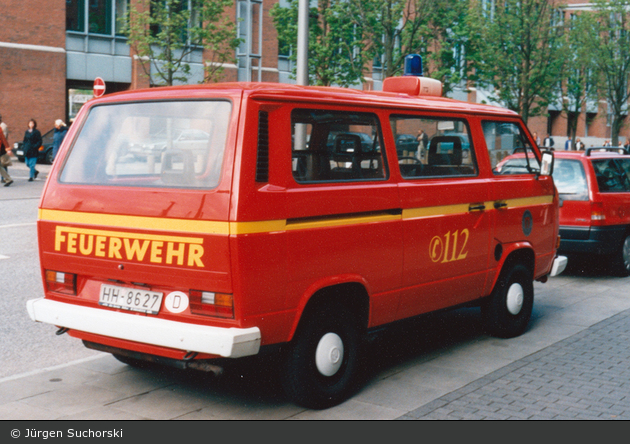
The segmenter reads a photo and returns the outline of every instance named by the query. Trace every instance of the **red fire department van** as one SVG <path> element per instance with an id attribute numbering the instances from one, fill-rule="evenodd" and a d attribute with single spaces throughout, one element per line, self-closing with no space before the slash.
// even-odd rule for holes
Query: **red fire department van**
<path id="1" fill-rule="evenodd" d="M 540 153 L 518 115 L 504 109 L 443 99 L 439 82 L 423 77 L 406 76 L 387 79 L 382 92 L 263 83 L 232 83 L 162 88 L 111 94 L 85 104 L 64 142 L 46 183 L 39 208 L 38 232 L 45 297 L 27 301 L 32 320 L 51 324 L 94 349 L 105 351 L 132 365 L 147 360 L 186 368 L 209 369 L 217 359 L 251 356 L 272 349 L 281 353 L 285 367 L 282 379 L 290 400 L 310 408 L 325 408 L 341 402 L 354 392 L 366 335 L 380 325 L 450 307 L 479 305 L 490 334 L 508 338 L 525 332 L 534 300 L 533 282 L 561 272 L 566 261 L 555 253 L 559 242 L 558 197 L 551 175 L 553 153 Z M 515 152 L 524 153 L 532 171 L 515 175 L 492 172 L 498 161 Z"/>

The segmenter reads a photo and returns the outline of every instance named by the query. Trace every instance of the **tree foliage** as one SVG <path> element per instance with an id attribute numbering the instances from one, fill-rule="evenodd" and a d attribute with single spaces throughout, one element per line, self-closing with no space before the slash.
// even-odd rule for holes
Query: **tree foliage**
<path id="1" fill-rule="evenodd" d="M 560 4 L 557 0 L 505 0 L 494 2 L 492 8 L 485 9 L 479 0 L 472 0 L 472 6 L 468 19 L 469 45 L 469 59 L 475 70 L 473 77 L 480 85 L 494 87 L 493 98 L 521 115 L 526 123 L 530 117 L 545 113 L 552 97 L 559 84 L 564 52 L 563 28 L 559 10 Z"/>
<path id="2" fill-rule="evenodd" d="M 191 0 L 192 9 L 188 9 L 188 0 L 143 0 L 131 5 L 123 29 L 123 34 L 127 36 L 128 42 L 139 58 L 148 62 L 142 64 L 145 74 L 150 77 L 152 84 L 163 85 L 172 85 L 177 82 L 185 83 L 191 75 L 189 60 L 195 50 L 206 49 L 210 59 L 205 61 L 204 81 L 208 82 L 215 81 L 221 76 L 223 63 L 235 61 L 234 51 L 240 41 L 236 36 L 235 24 L 223 11 L 233 3 L 231 0 Z"/>
<path id="3" fill-rule="evenodd" d="M 464 77 L 465 69 L 461 59 L 466 42 L 464 25 L 468 7 L 468 0 L 350 0 L 353 11 L 350 17 L 364 28 L 364 34 L 369 41 L 370 55 L 382 60 L 383 78 L 401 74 L 404 64 L 405 55 L 416 53 L 422 55 L 426 74 L 443 82 L 443 94 L 450 92 L 455 84 L 459 84 Z"/>
<path id="4" fill-rule="evenodd" d="M 592 51 L 588 43 L 591 37 L 592 29 L 592 17 L 588 14 L 575 14 L 569 22 L 566 44 L 566 52 L 567 56 L 563 58 L 563 70 L 560 78 L 562 79 L 560 93 L 562 97 L 557 98 L 562 102 L 562 108 L 568 117 L 568 132 L 574 146 L 577 130 L 577 116 L 581 113 L 588 101 L 597 102 L 598 80 L 597 68 Z"/>
<path id="5" fill-rule="evenodd" d="M 308 61 L 309 83 L 322 86 L 336 85 L 341 86 L 350 86 L 363 81 L 364 68 L 369 57 L 369 51 L 365 51 L 367 45 L 361 25 L 350 19 L 352 12 L 351 4 L 346 0 L 318 0 L 318 7 L 309 7 L 309 36 Z M 280 53 L 289 54 L 290 61 L 296 61 L 298 10 L 298 0 L 289 0 L 289 7 L 285 8 L 277 4 L 272 8 L 271 13 L 278 35 Z"/>
<path id="6" fill-rule="evenodd" d="M 611 124 L 613 145 L 618 145 L 619 135 L 626 115 L 628 111 L 628 101 L 630 97 L 630 0 L 595 0 L 595 11 L 591 24 L 592 28 L 588 34 L 590 36 L 586 43 L 588 50 L 592 52 L 600 75 L 601 83 L 601 90 L 608 103 L 608 108 L 612 118 Z"/>

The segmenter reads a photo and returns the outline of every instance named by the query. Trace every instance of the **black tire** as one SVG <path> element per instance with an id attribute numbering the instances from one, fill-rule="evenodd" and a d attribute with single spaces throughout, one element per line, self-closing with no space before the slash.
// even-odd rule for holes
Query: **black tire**
<path id="1" fill-rule="evenodd" d="M 614 273 L 620 276 L 626 277 L 630 275 L 630 235 L 626 235 L 617 252 L 613 255 L 612 259 L 612 263 L 614 268 Z"/>
<path id="2" fill-rule="evenodd" d="M 509 338 L 521 335 L 527 327 L 532 313 L 534 297 L 533 278 L 531 271 L 525 266 L 521 264 L 514 264 L 503 270 L 488 301 L 482 307 L 482 317 L 488 333 L 495 337 Z"/>
<path id="3" fill-rule="evenodd" d="M 48 151 L 47 150 L 45 157 L 45 163 L 51 165 L 53 162 L 53 154 L 52 149 Z"/>
<path id="4" fill-rule="evenodd" d="M 356 316 L 347 309 L 331 309 L 315 312 L 308 315 L 302 320 L 290 347 L 286 360 L 286 372 L 283 382 L 285 391 L 290 400 L 299 405 L 313 409 L 322 409 L 334 406 L 347 399 L 353 392 L 357 384 L 364 339 L 363 330 Z M 320 350 L 319 359 L 317 356 L 318 346 Z"/>

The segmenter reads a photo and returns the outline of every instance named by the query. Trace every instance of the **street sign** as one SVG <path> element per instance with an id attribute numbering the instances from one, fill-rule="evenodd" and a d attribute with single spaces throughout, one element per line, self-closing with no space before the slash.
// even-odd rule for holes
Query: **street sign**
<path id="1" fill-rule="evenodd" d="M 94 80 L 93 91 L 93 96 L 96 98 L 101 97 L 105 92 L 106 87 L 103 79 L 99 77 L 98 77 Z"/>

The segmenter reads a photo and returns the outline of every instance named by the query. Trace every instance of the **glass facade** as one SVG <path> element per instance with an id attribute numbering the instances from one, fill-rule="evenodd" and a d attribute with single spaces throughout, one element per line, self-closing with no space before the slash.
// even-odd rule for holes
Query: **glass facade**
<path id="1" fill-rule="evenodd" d="M 83 33 L 103 35 L 120 35 L 128 8 L 129 0 L 66 0 L 66 30 Z"/>

